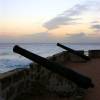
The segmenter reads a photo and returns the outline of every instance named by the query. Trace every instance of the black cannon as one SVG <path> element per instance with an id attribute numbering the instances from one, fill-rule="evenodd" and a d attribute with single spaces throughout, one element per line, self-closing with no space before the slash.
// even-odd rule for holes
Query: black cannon
<path id="1" fill-rule="evenodd" d="M 58 63 L 47 60 L 47 59 L 35 54 L 28 51 L 16 45 L 13 49 L 13 51 L 31 60 L 37 63 L 50 70 L 53 71 L 53 72 L 58 74 L 72 81 L 82 88 L 87 88 L 95 86 L 93 85 L 91 79 L 78 73 L 74 71 L 59 64 Z"/>
<path id="2" fill-rule="evenodd" d="M 57 47 L 58 46 L 66 50 L 68 50 L 68 52 L 72 53 L 78 56 L 87 61 L 91 59 L 87 56 L 83 54 L 78 51 L 72 49 L 59 43 L 57 43 Z"/>

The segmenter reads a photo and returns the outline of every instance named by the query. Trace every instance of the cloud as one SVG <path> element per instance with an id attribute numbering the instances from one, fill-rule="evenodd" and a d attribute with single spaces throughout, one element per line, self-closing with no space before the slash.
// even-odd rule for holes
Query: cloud
<path id="1" fill-rule="evenodd" d="M 71 35 L 67 34 L 63 37 L 60 37 L 62 38 L 52 36 L 51 33 L 46 33 L 48 32 L 44 33 L 39 33 L 32 35 L 28 36 L 30 37 L 27 36 L 27 38 L 31 37 L 30 40 L 34 41 L 32 42 L 46 43 L 55 43 L 59 42 L 70 43 L 100 43 L 100 36 L 86 35 L 87 34 L 83 32 L 70 34 Z"/>
<path id="2" fill-rule="evenodd" d="M 82 19 L 81 18 L 80 16 L 84 13 L 96 12 L 100 7 L 99 6 L 100 2 L 98 1 L 88 1 L 82 4 L 77 4 L 68 10 L 67 10 L 62 13 L 58 15 L 54 18 L 50 20 L 43 24 L 43 26 L 49 30 L 51 29 L 55 29 L 61 26 L 62 25 L 68 25 L 77 24 L 77 21 Z"/>
<path id="3" fill-rule="evenodd" d="M 70 9 L 65 11 L 61 14 L 57 16 L 49 21 L 45 23 L 44 22 L 44 27 L 46 27 L 48 29 L 53 29 L 57 28 L 61 25 L 65 25 L 67 24 L 70 25 L 68 24 L 78 23 L 76 21 L 80 19 L 81 18 L 73 18 L 73 16 L 76 16 L 77 14 L 77 16 L 81 14 L 83 14 L 81 13 L 85 11 L 89 8 L 85 5 L 78 4 L 76 5 Z"/>
<path id="4" fill-rule="evenodd" d="M 79 33 L 74 33 L 71 35 L 72 34 L 67 34 L 63 37 L 59 38 L 60 37 L 55 37 L 52 35 L 50 34 L 52 33 L 43 32 L 45 33 L 38 33 L 29 35 L 25 35 L 17 37 L 13 37 L 13 38 L 6 36 L 4 37 L 0 37 L 0 43 L 55 43 L 59 42 L 70 43 L 100 43 L 100 36 L 94 36 L 95 34 L 91 36 L 87 36 L 86 33 L 81 32 Z"/>
<path id="5" fill-rule="evenodd" d="M 58 38 L 60 37 L 55 37 L 52 35 L 50 34 L 52 33 L 43 32 L 45 33 L 39 33 L 32 35 L 28 35 L 27 37 L 27 35 L 21 38 L 20 40 L 25 42 L 26 41 L 31 42 L 46 43 L 55 43 L 59 42 L 70 43 L 100 43 L 100 36 L 86 35 L 86 33 L 82 32 L 78 33 L 74 33 L 69 35 L 66 34 L 64 37 Z"/>
<path id="6" fill-rule="evenodd" d="M 78 19 L 68 17 L 60 16 L 58 17 L 57 17 L 51 20 L 44 24 L 44 28 L 45 27 L 48 29 L 53 29 L 57 28 L 61 25 L 66 25 L 73 24 L 77 23 L 75 21 Z"/>
<path id="7" fill-rule="evenodd" d="M 76 43 L 100 43 L 100 36 L 96 36 L 98 37 L 92 35 L 88 35 L 87 37 L 86 33 L 82 32 L 78 33 L 75 33 L 71 35 L 67 36 L 66 35 L 63 42 Z"/>
<path id="8" fill-rule="evenodd" d="M 85 34 L 86 33 L 80 32 L 82 33 L 75 33 L 71 35 L 67 36 L 66 35 L 64 41 L 72 43 L 79 43 L 83 42 L 81 43 L 87 42 L 88 38 L 89 39 Z"/>
<path id="9" fill-rule="evenodd" d="M 100 24 L 94 24 L 96 25 L 92 25 L 92 28 L 97 29 L 95 30 L 100 30 Z"/>
<path id="10" fill-rule="evenodd" d="M 100 23 L 100 22 L 96 20 L 97 21 L 92 21 L 91 24 L 96 24 Z"/>
<path id="11" fill-rule="evenodd" d="M 70 17 L 77 15 L 80 15 L 83 11 L 87 9 L 87 6 L 85 5 L 78 4 L 76 5 L 70 9 L 64 12 L 62 15 L 66 16 L 66 15 Z"/>
<path id="12" fill-rule="evenodd" d="M 0 36 L 0 43 L 53 43 L 59 41 L 59 39 L 54 37 L 54 36 L 49 33 L 45 32 L 44 33 L 42 32 L 40 33 L 33 34 L 27 35 L 29 34 L 23 35 L 22 35 L 15 37 L 11 37 L 7 35 L 4 35 Z"/>

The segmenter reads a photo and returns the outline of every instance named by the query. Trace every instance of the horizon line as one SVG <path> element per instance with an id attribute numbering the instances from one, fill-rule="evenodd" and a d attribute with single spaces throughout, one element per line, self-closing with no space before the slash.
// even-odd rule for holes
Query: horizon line
<path id="1" fill-rule="evenodd" d="M 13 42 L 11 43 L 4 42 L 0 43 L 1 44 L 56 44 L 59 42 L 48 42 L 49 43 L 41 42 Z M 75 42 L 77 43 L 69 42 L 61 42 L 58 43 L 66 44 L 100 44 L 99 42 L 86 42 L 88 43 L 82 42 Z"/>

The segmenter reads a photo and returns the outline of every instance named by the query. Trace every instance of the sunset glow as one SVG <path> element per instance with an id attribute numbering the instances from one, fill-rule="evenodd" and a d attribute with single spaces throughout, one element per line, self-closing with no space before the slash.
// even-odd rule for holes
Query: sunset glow
<path id="1" fill-rule="evenodd" d="M 42 35 L 42 33 L 46 33 L 53 37 L 57 38 L 64 37 L 67 35 L 71 35 L 83 32 L 84 34 L 88 36 L 92 34 L 96 34 L 96 33 L 100 34 L 100 12 L 99 13 L 100 9 L 99 4 L 100 4 L 99 0 L 69 0 L 71 1 L 62 0 L 58 2 L 58 0 L 42 0 L 44 1 L 36 0 L 0 0 L 0 37 L 8 36 L 13 37 L 21 36 L 38 34 L 38 33 Z M 99 34 L 98 36 L 100 36 Z M 45 39 L 45 36 L 44 37 Z"/>

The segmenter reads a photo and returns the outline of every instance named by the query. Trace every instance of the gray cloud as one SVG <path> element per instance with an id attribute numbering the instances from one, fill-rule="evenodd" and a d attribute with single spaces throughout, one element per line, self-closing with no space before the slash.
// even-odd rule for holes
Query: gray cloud
<path id="1" fill-rule="evenodd" d="M 95 30 L 100 30 L 100 24 L 94 24 L 96 25 L 92 25 L 92 28 L 97 29 Z"/>
<path id="2" fill-rule="evenodd" d="M 0 43 L 53 43 L 57 41 L 58 41 L 60 40 L 56 38 L 49 33 L 45 32 L 43 33 L 39 33 L 27 35 L 28 34 L 16 37 L 5 36 L 1 35 L 3 36 L 0 36 Z"/>
<path id="3" fill-rule="evenodd" d="M 78 4 L 76 5 L 70 9 L 66 11 L 61 15 L 64 15 L 66 17 L 67 16 L 71 17 L 76 15 L 80 15 L 82 12 L 88 8 L 87 5 L 84 5 Z"/>
<path id="4" fill-rule="evenodd" d="M 86 36 L 85 33 L 81 32 L 82 33 L 75 33 L 66 38 L 66 42 L 67 41 L 74 43 L 78 43 L 82 42 L 82 43 L 90 41 L 89 39 L 90 38 Z"/>
<path id="5" fill-rule="evenodd" d="M 48 29 L 53 29 L 57 28 L 61 25 L 66 25 L 67 23 L 67 25 L 75 23 L 74 24 L 78 23 L 76 21 L 80 19 L 81 18 L 73 18 L 74 16 L 82 14 L 82 12 L 86 11 L 88 9 L 87 5 L 84 5 L 78 4 L 76 5 L 70 9 L 65 11 L 61 14 L 56 17 L 45 23 L 44 24 L 43 26 L 47 28 Z"/>
<path id="6" fill-rule="evenodd" d="M 27 36 L 26 35 L 26 39 L 24 37 L 24 40 L 27 40 L 30 39 L 30 41 L 42 43 L 54 43 L 58 42 L 71 43 L 100 43 L 100 36 L 97 36 L 97 37 L 94 35 L 95 36 L 91 35 L 87 36 L 86 33 L 82 32 L 79 33 L 67 34 L 63 37 L 60 37 L 62 38 L 56 37 L 56 38 L 49 33 L 38 33 L 33 35 Z"/>
<path id="7" fill-rule="evenodd" d="M 62 42 L 66 42 L 67 44 L 67 42 L 72 43 L 100 43 L 100 37 L 98 37 L 100 36 L 96 37 L 92 35 L 87 36 L 86 33 L 82 32 L 80 33 L 75 33 L 71 35 L 67 36 L 65 36 L 63 40 L 65 40 Z"/>
<path id="8" fill-rule="evenodd" d="M 27 38 L 22 39 L 25 40 L 29 40 L 33 42 L 46 43 L 54 43 L 58 42 L 71 43 L 100 43 L 100 37 L 98 36 L 96 37 L 92 35 L 91 37 L 91 35 L 87 36 L 86 33 L 82 32 L 78 33 L 74 33 L 69 35 L 67 33 L 64 37 L 58 38 L 60 37 L 57 38 L 56 36 L 56 38 L 49 33 L 38 33 L 33 35 L 25 36 Z"/>
<path id="9" fill-rule="evenodd" d="M 45 27 L 48 29 L 53 29 L 57 28 L 61 25 L 66 25 L 73 24 L 77 23 L 75 21 L 79 19 L 77 19 L 68 17 L 60 16 L 58 17 L 57 17 L 51 20 L 44 24 L 44 28 Z"/>
<path id="10" fill-rule="evenodd" d="M 55 43 L 59 42 L 70 43 L 100 43 L 100 37 L 98 36 L 96 37 L 92 35 L 93 36 L 88 36 L 84 35 L 87 34 L 82 32 L 80 33 L 75 33 L 71 35 L 72 34 L 67 34 L 63 37 L 59 38 L 60 37 L 55 37 L 49 33 L 45 32 L 44 33 L 40 33 L 29 35 L 20 36 L 16 38 L 16 37 L 11 38 L 11 37 L 6 36 L 4 37 L 0 37 L 0 43 Z"/>
<path id="11" fill-rule="evenodd" d="M 62 25 L 71 25 L 69 24 L 73 25 L 71 24 L 77 24 L 77 21 L 81 19 L 82 18 L 78 18 L 80 14 L 81 16 L 83 13 L 87 13 L 88 11 L 91 12 L 91 11 L 94 12 L 98 11 L 98 10 L 100 7 L 99 8 L 100 1 L 96 2 L 98 1 L 94 2 L 96 1 L 88 1 L 82 4 L 78 4 L 74 6 L 68 10 L 67 10 L 62 13 L 58 15 L 54 18 L 50 20 L 45 23 L 44 24 L 43 26 L 49 30 L 50 29 L 54 29 L 60 27 Z"/>

